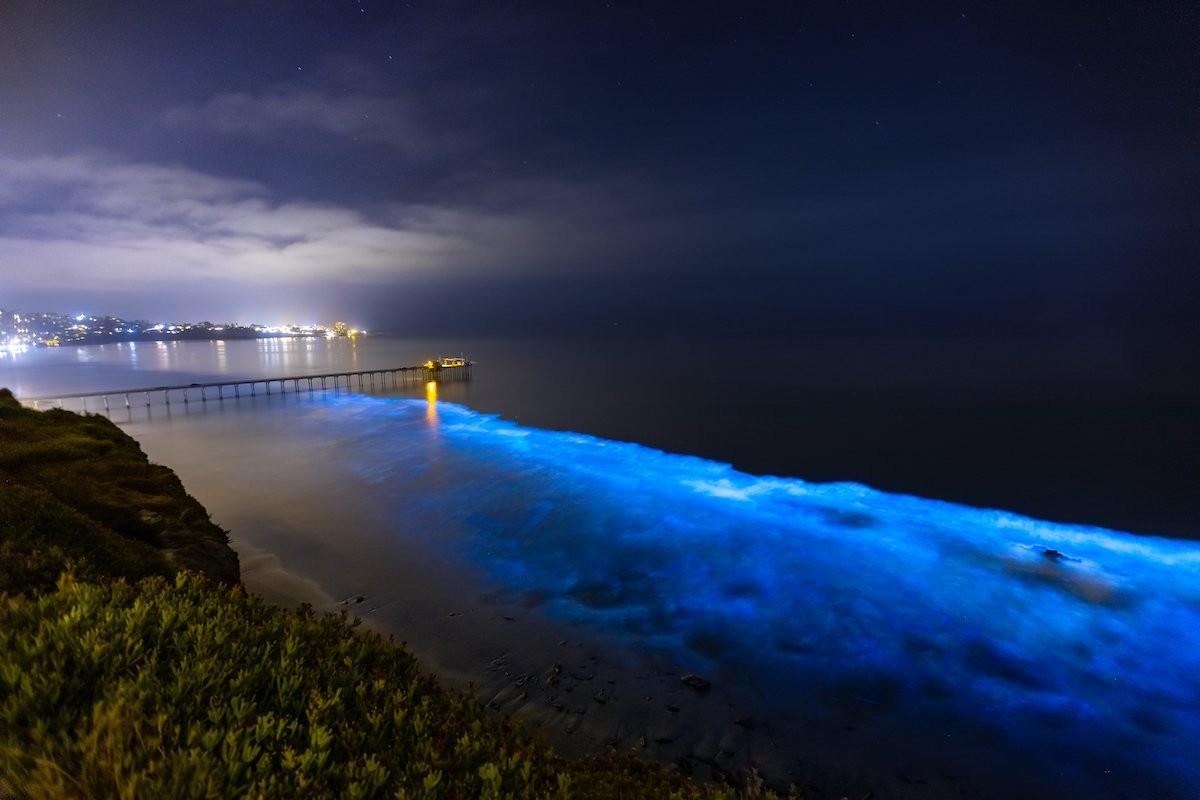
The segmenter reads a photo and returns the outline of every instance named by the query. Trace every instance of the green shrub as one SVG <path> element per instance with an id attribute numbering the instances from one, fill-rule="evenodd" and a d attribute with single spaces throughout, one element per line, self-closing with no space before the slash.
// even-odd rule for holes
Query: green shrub
<path id="1" fill-rule="evenodd" d="M 18 593 L 33 594 L 53 589 L 60 573 L 67 569 L 73 569 L 80 579 L 93 580 L 122 577 L 133 580 L 154 575 L 169 576 L 176 571 L 159 550 L 147 544 L 120 536 L 109 529 L 78 513 L 45 490 L 0 483 L 0 593 Z"/>
<path id="2" fill-rule="evenodd" d="M 103 529 L 130 542 L 146 544 L 167 552 L 179 566 L 206 572 L 212 578 L 232 584 L 239 580 L 236 554 L 229 548 L 226 533 L 212 523 L 203 507 L 187 493 L 178 478 L 170 469 L 151 463 L 135 441 L 105 417 L 54 410 L 39 412 L 21 407 L 7 390 L 0 389 L 0 484 L 46 492 L 93 524 L 92 529 Z M 0 526 L 0 543 L 8 534 Z M 141 577 L 146 572 L 133 572 L 128 577 Z"/>
<path id="3" fill-rule="evenodd" d="M 171 583 L 162 578 L 90 584 L 65 575 L 53 591 L 37 597 L 15 596 L 0 600 L 0 771 L 11 793 L 27 798 L 146 797 L 549 798 L 650 797 L 723 797 L 729 791 L 716 786 L 698 787 L 653 765 L 617 754 L 578 763 L 566 761 L 507 722 L 489 719 L 470 695 L 447 691 L 432 677 L 419 671 L 411 655 L 375 634 L 360 631 L 344 616 L 278 609 L 236 589 L 219 591 L 195 575 L 180 573 Z"/>

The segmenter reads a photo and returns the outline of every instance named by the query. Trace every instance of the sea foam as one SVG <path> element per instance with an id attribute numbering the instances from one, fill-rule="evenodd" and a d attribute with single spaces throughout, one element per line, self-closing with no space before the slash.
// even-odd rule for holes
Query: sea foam
<path id="1" fill-rule="evenodd" d="M 1126 785 L 1185 797 L 1200 776 L 1200 547 L 1193 543 L 1035 520 L 1009 513 L 886 493 L 849 483 L 819 485 L 792 478 L 752 476 L 712 461 L 569 432 L 540 430 L 443 402 L 431 416 L 426 401 L 353 397 L 332 400 L 322 421 L 355 442 L 354 470 L 400 512 L 418 508 L 454 533 L 451 546 L 510 590 L 535 595 L 553 619 L 618 637 L 722 683 L 746 686 L 781 713 L 826 713 L 887 720 L 890 727 L 973 737 L 979 746 L 1030 754 L 1089 785 L 1105 786 L 1106 774 Z"/>

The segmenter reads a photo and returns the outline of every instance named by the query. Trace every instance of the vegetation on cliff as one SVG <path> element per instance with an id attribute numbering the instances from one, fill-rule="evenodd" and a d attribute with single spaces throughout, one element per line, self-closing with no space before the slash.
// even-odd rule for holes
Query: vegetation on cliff
<path id="1" fill-rule="evenodd" d="M 0 389 L 0 518 L 6 532 L 3 542 L 28 556 L 34 546 L 56 546 L 79 555 L 89 555 L 92 567 L 112 576 L 121 575 L 133 578 L 178 567 L 204 572 L 210 579 L 231 584 L 239 582 L 238 560 L 224 532 L 210 520 L 204 508 L 187 493 L 176 475 L 168 468 L 151 463 L 136 442 L 105 417 L 57 410 L 39 412 L 21 407 L 8 389 Z"/>
<path id="2" fill-rule="evenodd" d="M 135 443 L 104 418 L 22 410 L 6 391 L 0 391 L 0 783 L 0 798 L 185 797 L 510 798 L 707 798 L 764 796 L 759 787 L 700 786 L 632 755 L 610 752 L 579 760 L 565 760 L 543 743 L 525 736 L 514 722 L 489 717 L 468 693 L 448 691 L 404 650 L 342 615 L 280 609 L 244 592 L 237 582 L 236 561 L 219 557 L 225 537 L 169 470 L 150 464 Z"/>

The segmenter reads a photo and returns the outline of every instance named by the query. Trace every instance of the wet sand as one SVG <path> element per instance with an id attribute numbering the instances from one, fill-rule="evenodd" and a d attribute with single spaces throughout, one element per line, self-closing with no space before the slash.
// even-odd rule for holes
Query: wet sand
<path id="1" fill-rule="evenodd" d="M 567 755 L 594 752 L 610 746 L 637 750 L 705 780 L 723 773 L 738 775 L 755 765 L 776 784 L 840 786 L 857 781 L 840 766 L 853 737 L 833 735 L 824 755 L 793 744 L 790 721 L 772 718 L 770 698 L 738 692 L 713 675 L 701 675 L 713 685 L 705 689 L 692 688 L 681 680 L 697 667 L 670 663 L 654 653 L 627 648 L 593 630 L 582 630 L 548 620 L 535 597 L 513 594 L 470 565 L 439 548 L 442 532 L 427 532 L 419 522 L 382 517 L 379 504 L 361 502 L 363 486 L 346 471 L 325 468 L 328 454 L 318 442 L 311 451 L 269 429 L 252 436 L 242 424 L 245 415 L 204 415 L 135 430 L 152 460 L 173 465 L 188 489 L 231 534 L 247 589 L 287 608 L 307 603 L 317 610 L 345 611 L 409 647 L 423 666 L 456 687 L 469 688 L 496 714 L 515 715 Z M 259 418 L 259 423 L 287 430 L 287 406 Z"/>
<path id="2" fill-rule="evenodd" d="M 282 606 L 305 602 L 320 610 L 345 610 L 367 626 L 404 643 L 423 665 L 455 687 L 470 690 L 495 714 L 514 716 L 565 754 L 579 755 L 611 747 L 636 751 L 700 780 L 742 779 L 752 767 L 774 788 L 796 787 L 809 798 L 990 798 L 1010 796 L 1076 796 L 1072 781 L 1034 770 L 1023 774 L 1002 750 L 989 756 L 987 740 L 918 730 L 874 707 L 870 698 L 853 695 L 853 688 L 826 697 L 803 714 L 793 714 L 743 676 L 726 684 L 720 675 L 696 675 L 658 655 L 545 619 L 534 599 L 514 597 L 502 591 L 466 594 L 452 570 L 427 572 L 421 584 L 400 585 L 332 564 L 321 578 L 289 572 L 286 541 L 277 539 L 278 555 L 238 540 L 235 530 L 234 545 L 243 559 L 246 588 Z M 970 762 L 972 774 L 1006 775 L 1001 783 L 981 784 L 955 767 Z"/>
<path id="3" fill-rule="evenodd" d="M 779 789 L 793 784 L 818 797 L 840 797 L 847 791 L 880 793 L 884 778 L 855 765 L 856 729 L 852 719 L 807 722 L 821 732 L 822 748 L 809 745 L 798 746 L 794 721 L 772 718 L 769 699 L 688 672 L 653 653 L 628 651 L 609 639 L 549 622 L 529 603 L 515 602 L 501 592 L 469 598 L 449 598 L 432 583 L 410 589 L 416 596 L 366 580 L 339 580 L 337 597 L 313 578 L 290 573 L 276 555 L 236 540 L 247 589 L 285 608 L 307 603 L 320 610 L 346 611 L 369 627 L 404 643 L 424 667 L 457 688 L 471 690 L 493 713 L 518 717 L 529 732 L 543 737 L 566 755 L 580 755 L 609 747 L 634 750 L 702 780 L 743 777 L 753 767 Z M 922 796 L 980 797 L 942 776 L 906 775 L 899 769 L 895 781 L 922 787 Z M 347 595 L 344 586 L 359 586 Z"/>

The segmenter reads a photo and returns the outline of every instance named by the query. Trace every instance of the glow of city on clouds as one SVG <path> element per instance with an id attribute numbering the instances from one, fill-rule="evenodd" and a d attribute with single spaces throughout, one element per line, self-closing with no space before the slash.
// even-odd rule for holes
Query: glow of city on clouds
<path id="1" fill-rule="evenodd" d="M 648 328 L 719 326 L 725 330 L 948 327 L 985 318 L 1008 330 L 1132 321 L 1153 332 L 1191 317 L 1173 299 L 1193 242 L 1195 154 L 1180 131 L 1191 123 L 1185 76 L 1189 21 L 1169 9 L 1111 15 L 1021 9 L 968 14 L 937 6 L 860 11 L 820 5 L 672 10 L 556 7 L 522 11 L 331 3 L 299 14 L 281 3 L 255 14 L 238 7 L 94 8 L 78 3 L 51 15 L 31 0 L 10 0 L 0 19 L 0 262 L 5 268 L 5 307 L 50 311 L 79 308 L 131 318 L 232 319 L 254 309 L 273 319 L 337 317 L 340 305 L 372 306 L 362 324 L 379 329 L 476 327 L 509 336 L 517 325 L 587 329 L 632 317 Z M 449 294 L 464 300 L 438 312 L 405 300 Z M 666 313 L 645 314 L 649 294 Z"/>
<path id="2" fill-rule="evenodd" d="M 0 234 L 0 248 L 15 277 L 23 275 L 43 286 L 69 289 L 94 281 L 97 273 L 114 282 L 236 281 L 253 286 L 284 282 L 333 280 L 370 283 L 413 276 L 435 269 L 454 259 L 468 259 L 475 248 L 490 246 L 490 235 L 503 232 L 506 221 L 472 216 L 470 212 L 419 205 L 390 210 L 392 224 L 370 220 L 362 212 L 326 204 L 274 200 L 267 187 L 250 181 L 218 178 L 180 167 L 121 163 L 101 158 L 76 156 L 21 160 L 0 158 L 0 196 L 10 203 Z"/>

